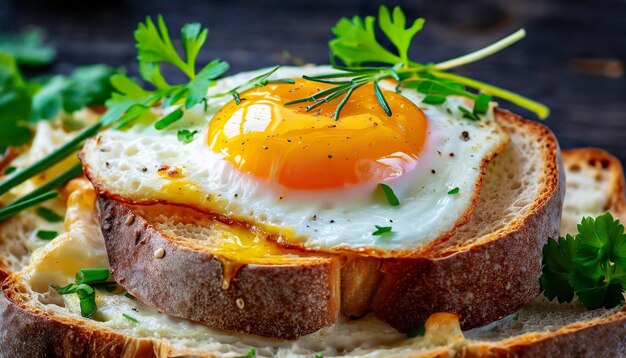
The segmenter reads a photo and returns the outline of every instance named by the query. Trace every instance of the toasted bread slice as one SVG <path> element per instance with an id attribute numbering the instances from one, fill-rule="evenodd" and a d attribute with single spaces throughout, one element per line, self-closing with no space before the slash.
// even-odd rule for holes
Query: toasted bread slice
<path id="1" fill-rule="evenodd" d="M 298 260 L 286 265 L 279 260 L 280 254 L 264 258 L 261 267 L 247 254 L 235 254 L 225 260 L 214 247 L 198 247 L 211 238 L 198 240 L 190 230 L 175 229 L 182 217 L 195 215 L 191 209 L 166 221 L 153 219 L 162 209 L 149 206 L 130 206 L 100 193 L 101 223 L 114 278 L 124 287 L 147 303 L 166 313 L 204 323 L 214 327 L 276 338 L 292 339 L 333 323 L 338 319 L 339 307 L 344 316 L 358 317 L 373 309 L 378 317 L 400 330 L 407 331 L 425 321 L 432 313 L 445 311 L 460 314 L 463 329 L 486 324 L 518 310 L 539 294 L 538 279 L 541 273 L 541 249 L 548 237 L 558 234 L 564 189 L 557 140 L 546 127 L 502 110 L 496 112 L 499 124 L 513 138 L 499 159 L 488 167 L 483 191 L 467 228 L 462 227 L 458 234 L 448 240 L 436 243 L 418 258 L 385 259 L 332 255 L 315 258 L 287 250 L 282 255 L 299 255 Z M 192 223 L 184 221 L 186 227 L 216 235 L 203 227 L 206 223 L 199 219 Z M 225 287 L 221 283 L 224 276 L 227 282 L 234 271 L 230 266 L 232 260 L 238 260 L 240 268 L 232 278 L 233 284 Z M 197 284 L 198 289 L 179 294 L 186 287 L 186 279 Z M 155 259 L 154 252 L 164 248 L 165 257 Z"/>
<path id="2" fill-rule="evenodd" d="M 225 224 L 192 209 L 162 205 L 152 206 L 132 206 L 101 196 L 98 201 L 101 214 L 101 225 L 113 275 L 116 281 L 144 302 L 149 302 L 164 313 L 193 320 L 218 328 L 276 338 L 293 339 L 313 332 L 336 321 L 339 309 L 339 257 L 307 255 L 279 248 L 248 228 L 239 228 L 233 223 Z"/>
<path id="3" fill-rule="evenodd" d="M 426 336 L 409 339 L 371 316 L 358 320 L 342 322 L 295 341 L 274 341 L 248 335 L 230 334 L 160 314 L 138 301 L 120 295 L 99 297 L 99 311 L 113 310 L 115 317 L 126 310 L 137 318 L 138 324 L 109 316 L 96 320 L 82 318 L 67 307 L 51 300 L 49 296 L 33 291 L 23 273 L 18 272 L 28 260 L 31 251 L 14 249 L 24 245 L 32 227 L 20 223 L 29 220 L 28 213 L 24 213 L 0 226 L 0 256 L 3 262 L 13 262 L 11 267 L 3 266 L 1 276 L 5 278 L 0 299 L 0 357 L 84 356 L 103 357 L 165 357 L 188 356 L 207 357 L 244 355 L 254 346 L 257 356 L 310 357 L 319 353 L 325 356 L 412 357 L 456 356 L 463 357 L 503 356 L 534 357 L 548 356 L 615 357 L 626 355 L 626 343 L 622 337 L 626 326 L 626 311 L 621 307 L 616 309 L 587 311 L 578 304 L 559 304 L 538 299 L 518 313 L 490 325 L 461 333 L 450 315 L 436 315 L 427 323 Z M 623 218 L 622 204 L 625 200 L 622 190 L 623 176 L 619 162 L 604 152 L 592 149 L 564 151 L 563 156 L 566 170 L 580 166 L 576 171 L 587 184 L 582 191 L 577 187 L 569 186 L 566 201 L 573 204 L 563 215 L 574 217 L 578 211 L 589 205 L 587 198 L 600 198 L 599 211 L 589 211 L 589 215 L 599 215 L 606 209 Z M 605 158 L 610 161 L 604 166 L 591 163 Z M 612 181 L 596 179 L 598 175 L 619 179 Z M 19 231 L 3 230 L 9 226 Z M 582 199 L 571 201 L 574 196 Z"/>
<path id="4" fill-rule="evenodd" d="M 460 315 L 462 327 L 466 329 L 483 325 L 505 316 L 521 308 L 539 294 L 538 280 L 541 274 L 542 247 L 548 238 L 558 235 L 565 181 L 557 142 L 553 134 L 543 125 L 525 120 L 509 112 L 500 110 L 497 114 L 499 123 L 511 137 L 509 145 L 489 166 L 478 202 L 467 224 L 461 227 L 451 239 L 434 244 L 429 255 L 416 259 L 387 260 L 382 267 L 384 274 L 373 303 L 373 307 L 378 316 L 398 329 L 407 330 L 417 325 L 434 312 L 453 312 Z"/>

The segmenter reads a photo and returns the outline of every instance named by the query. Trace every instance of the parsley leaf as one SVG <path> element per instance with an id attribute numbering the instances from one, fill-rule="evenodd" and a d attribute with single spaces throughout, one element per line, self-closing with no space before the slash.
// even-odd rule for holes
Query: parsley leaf
<path id="1" fill-rule="evenodd" d="M 589 217 L 583 218 L 578 227 L 578 234 L 574 237 L 569 235 L 557 241 L 550 239 L 543 249 L 543 274 L 540 279 L 540 283 L 546 297 L 550 299 L 556 297 L 561 302 L 570 302 L 575 294 L 583 305 L 590 309 L 615 307 L 624 301 L 623 293 L 626 286 L 626 238 L 623 225 L 612 217 L 609 212 L 594 219 Z"/>
<path id="2" fill-rule="evenodd" d="M 119 70 L 103 65 L 93 65 L 89 66 L 80 67 L 74 70 L 69 77 L 59 75 L 53 77 L 47 82 L 43 86 L 33 97 L 33 115 L 35 120 L 44 119 L 53 119 L 62 109 L 67 113 L 71 113 L 86 107 L 104 104 L 106 100 L 110 97 L 113 90 L 110 79 Z"/>
<path id="3" fill-rule="evenodd" d="M 338 37 L 329 42 L 329 46 L 333 55 L 339 58 L 349 66 L 358 66 L 364 63 L 375 62 L 385 63 L 394 65 L 398 63 L 402 62 L 402 58 L 388 51 L 376 40 L 374 26 L 375 19 L 371 15 L 364 18 L 356 16 L 351 19 L 341 18 L 331 32 Z"/>
<path id="4" fill-rule="evenodd" d="M 20 146 L 26 144 L 32 137 L 26 121 L 29 117 L 31 112 L 31 100 L 30 93 L 32 89 L 27 86 L 18 68 L 15 58 L 10 54 L 0 52 L 0 151 L 4 151 L 8 146 Z"/>
<path id="5" fill-rule="evenodd" d="M 156 87 L 157 91 L 151 92 L 143 90 L 141 94 L 133 90 L 141 99 L 130 116 L 125 117 L 125 122 L 129 122 L 146 114 L 150 107 L 161 99 L 166 106 L 175 105 L 184 100 L 184 108 L 188 109 L 202 102 L 206 102 L 206 95 L 208 88 L 214 85 L 217 78 L 227 71 L 229 67 L 228 63 L 221 60 L 213 60 L 196 73 L 196 57 L 207 39 L 208 29 L 203 29 L 199 23 L 186 24 L 181 31 L 184 52 L 184 56 L 179 55 L 171 39 L 163 17 L 159 14 L 156 25 L 151 18 L 147 17 L 144 23 L 140 23 L 135 33 L 137 43 L 139 66 L 142 78 Z M 173 85 L 167 82 L 161 71 L 161 66 L 165 63 L 172 65 L 185 74 L 189 80 L 188 83 Z M 155 123 L 155 127 L 160 130 L 165 128 L 182 118 L 183 111 L 179 108 Z M 116 106 L 111 102 L 114 113 L 120 113 L 128 112 L 133 105 L 128 106 L 128 103 L 120 104 Z M 114 85 L 116 89 L 126 93 L 124 89 Z M 126 82 L 124 87 L 133 87 Z"/>
<path id="6" fill-rule="evenodd" d="M 50 64 L 56 55 L 54 49 L 43 44 L 44 40 L 44 32 L 38 28 L 34 28 L 17 34 L 0 34 L 0 52 L 4 52 L 12 54 L 20 65 L 31 66 L 38 66 Z"/>
<path id="7" fill-rule="evenodd" d="M 408 56 L 408 51 L 414 36 L 423 28 L 424 22 L 423 18 L 416 19 L 413 23 L 410 28 L 405 28 L 406 24 L 406 18 L 400 7 L 395 7 L 392 14 L 390 13 L 388 8 L 384 5 L 380 7 L 378 17 L 381 29 L 392 43 L 394 44 L 403 63 L 407 66 L 410 62 Z"/>
<path id="8" fill-rule="evenodd" d="M 572 259 L 575 254 L 576 243 L 574 237 L 568 235 L 557 240 L 550 238 L 543 248 L 543 258 L 542 262 L 543 268 L 543 274 L 540 279 L 540 283 L 546 297 L 551 300 L 556 297 L 559 303 L 567 302 L 571 302 L 574 296 L 574 289 L 568 284 L 574 269 Z"/>

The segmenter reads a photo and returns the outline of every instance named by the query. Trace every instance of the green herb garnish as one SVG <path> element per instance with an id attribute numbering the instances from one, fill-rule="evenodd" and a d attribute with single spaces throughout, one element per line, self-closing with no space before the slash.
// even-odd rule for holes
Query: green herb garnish
<path id="1" fill-rule="evenodd" d="M 136 300 L 136 297 L 129 293 L 130 292 L 126 292 L 125 291 L 124 296 L 132 300 Z"/>
<path id="2" fill-rule="evenodd" d="M 0 34 L 0 52 L 11 53 L 20 65 L 31 66 L 36 66 L 47 65 L 51 63 L 55 56 L 55 52 L 53 48 L 44 45 L 44 32 L 38 28 L 33 28 L 17 34 Z"/>
<path id="3" fill-rule="evenodd" d="M 36 232 L 36 236 L 40 239 L 45 240 L 52 240 L 56 238 L 59 235 L 58 232 L 54 231 L 39 230 Z"/>
<path id="4" fill-rule="evenodd" d="M 384 192 L 388 202 L 390 206 L 399 206 L 400 204 L 399 200 L 391 187 L 383 183 L 378 184 L 378 185 Z"/>
<path id="5" fill-rule="evenodd" d="M 377 230 L 372 233 L 373 236 L 379 236 L 392 231 L 392 227 L 390 226 L 381 226 L 375 225 L 375 226 Z"/>
<path id="6" fill-rule="evenodd" d="M 588 309 L 604 308 L 612 308 L 624 302 L 623 292 L 626 286 L 626 238 L 623 225 L 612 217 L 609 212 L 594 219 L 590 217 L 584 217 L 578 227 L 578 232 L 575 236 L 567 235 L 556 240 L 550 238 L 543 248 L 543 272 L 540 282 L 544 295 L 551 300 L 556 297 L 559 302 L 571 302 L 575 294 L 581 303 Z"/>
<path id="7" fill-rule="evenodd" d="M 44 119 L 52 119 L 62 110 L 67 113 L 72 113 L 83 108 L 103 104 L 111 95 L 113 89 L 110 82 L 111 77 L 119 71 L 117 69 L 102 65 L 93 65 L 78 68 L 72 72 L 70 76 L 64 76 L 58 75 L 53 77 L 47 82 L 34 95 L 32 99 L 32 115 L 35 120 Z"/>
<path id="8" fill-rule="evenodd" d="M 398 81 L 398 88 L 411 87 L 424 94 L 426 103 L 442 104 L 448 95 L 458 95 L 474 100 L 473 116 L 467 114 L 473 121 L 478 115 L 486 113 L 491 96 L 502 98 L 536 113 L 539 118 L 546 118 L 550 112 L 546 106 L 509 91 L 458 75 L 446 72 L 447 70 L 479 60 L 503 49 L 518 41 L 526 35 L 523 29 L 493 44 L 475 52 L 450 60 L 434 64 L 421 64 L 410 59 L 408 54 L 413 38 L 423 28 L 424 19 L 417 19 L 408 28 L 405 15 L 398 6 L 391 13 L 386 6 L 380 6 L 377 23 L 388 41 L 394 45 L 396 51 L 390 51 L 376 39 L 375 18 L 371 16 L 363 18 L 356 16 L 351 19 L 341 18 L 332 31 L 335 36 L 329 43 L 331 58 L 340 60 L 344 66 L 334 63 L 333 66 L 338 72 L 313 76 L 303 76 L 306 80 L 333 84 L 333 87 L 322 90 L 311 96 L 287 103 L 289 105 L 305 102 L 313 102 L 305 109 L 309 111 L 320 104 L 340 99 L 334 118 L 339 119 L 341 110 L 354 90 L 368 83 L 373 83 L 376 96 L 382 109 L 390 116 L 391 111 L 377 83 L 384 79 L 394 79 Z M 466 87 L 483 92 L 471 93 Z M 375 66 L 371 64 L 383 64 Z"/>
<path id="9" fill-rule="evenodd" d="M 76 283 L 78 284 L 100 282 L 104 281 L 108 278 L 110 273 L 108 268 L 84 268 L 79 270 L 76 274 Z"/>
<path id="10" fill-rule="evenodd" d="M 460 192 L 460 188 L 458 187 L 456 187 L 454 188 L 450 190 L 449 190 L 447 194 L 451 195 L 458 194 Z"/>
<path id="11" fill-rule="evenodd" d="M 115 284 L 115 282 L 110 282 L 106 281 L 109 275 L 109 268 L 85 268 L 78 271 L 75 278 L 75 282 L 63 287 L 52 285 L 50 286 L 54 289 L 61 295 L 76 294 L 79 299 L 81 314 L 84 317 L 90 317 L 96 312 L 97 308 L 95 298 L 96 296 L 94 288 L 100 286 L 107 287 Z"/>
<path id="12" fill-rule="evenodd" d="M 43 207 L 39 207 L 36 211 L 37 215 L 47 221 L 52 223 L 61 222 L 64 220 L 64 217 L 47 208 Z"/>
<path id="13" fill-rule="evenodd" d="M 10 217 L 17 214 L 22 211 L 58 196 L 58 192 L 54 191 L 49 192 L 45 193 L 12 205 L 9 205 L 0 209 L 0 221 L 5 220 Z"/>
<path id="14" fill-rule="evenodd" d="M 123 313 L 122 316 L 127 319 L 133 322 L 138 323 L 138 320 L 135 318 L 127 314 Z"/>
<path id="15" fill-rule="evenodd" d="M 178 130 L 177 135 L 177 137 L 180 142 L 186 143 L 190 143 L 194 139 L 196 134 L 200 131 L 196 130 L 191 131 L 186 129 L 181 129 L 183 130 Z"/>
<path id="16" fill-rule="evenodd" d="M 256 350 L 254 348 L 250 348 L 247 354 L 246 355 L 235 357 L 238 358 L 255 358 L 256 356 Z"/>
<path id="17" fill-rule="evenodd" d="M 18 168 L 14 166 L 8 166 L 4 171 L 5 175 L 7 175 L 13 172 Z"/>
<path id="18" fill-rule="evenodd" d="M 408 338 L 412 338 L 424 336 L 426 330 L 425 325 L 423 322 L 412 329 L 408 332 L 407 331 L 407 336 Z"/>

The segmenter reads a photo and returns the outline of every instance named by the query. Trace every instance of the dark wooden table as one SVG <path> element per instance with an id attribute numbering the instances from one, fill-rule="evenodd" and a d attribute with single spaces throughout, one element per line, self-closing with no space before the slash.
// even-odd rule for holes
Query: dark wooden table
<path id="1" fill-rule="evenodd" d="M 400 3 L 412 17 L 422 16 L 427 19 L 425 31 L 419 35 L 413 53 L 415 59 L 426 62 L 442 60 L 476 49 L 522 27 L 526 28 L 528 35 L 523 42 L 493 57 L 459 70 L 464 74 L 496 84 L 544 102 L 552 109 L 552 114 L 546 123 L 556 132 L 563 147 L 596 146 L 609 150 L 626 163 L 626 81 L 624 76 L 626 57 L 626 0 L 556 1 L 535 0 L 519 1 L 491 0 L 467 1 L 463 0 L 418 1 L 388 2 L 389 6 Z M 0 31 L 16 31 L 28 25 L 39 25 L 48 31 L 50 42 L 58 51 L 58 58 L 53 67 L 44 71 L 68 73 L 74 66 L 96 63 L 125 66 L 132 75 L 137 73 L 132 33 L 137 23 L 147 15 L 164 14 L 172 28 L 179 28 L 184 22 L 199 21 L 211 29 L 207 49 L 199 56 L 202 62 L 218 57 L 231 62 L 232 72 L 277 64 L 289 64 L 296 57 L 307 62 L 326 63 L 328 59 L 327 41 L 330 37 L 330 29 L 340 16 L 375 14 L 379 2 L 352 0 L 257 1 L 143 0 L 108 0 L 96 1 L 74 0 L 0 0 Z M 502 103 L 504 107 L 519 110 L 510 104 Z M 521 114 L 532 115 L 520 109 Z"/>

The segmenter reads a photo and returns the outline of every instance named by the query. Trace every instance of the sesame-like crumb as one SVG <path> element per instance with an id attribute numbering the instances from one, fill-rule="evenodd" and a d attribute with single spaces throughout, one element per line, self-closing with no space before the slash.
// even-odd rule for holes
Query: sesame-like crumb
<path id="1" fill-rule="evenodd" d="M 165 252 L 164 248 L 158 248 L 154 253 L 154 257 L 158 259 L 163 258 L 165 256 Z"/>

